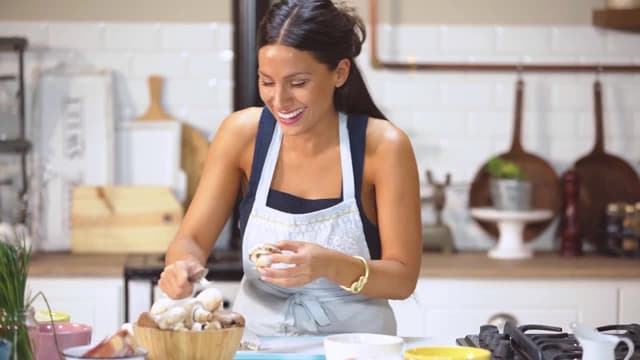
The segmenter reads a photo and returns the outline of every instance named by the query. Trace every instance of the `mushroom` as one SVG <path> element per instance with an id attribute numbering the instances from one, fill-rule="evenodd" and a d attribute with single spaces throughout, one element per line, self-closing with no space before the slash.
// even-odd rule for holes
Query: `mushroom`
<path id="1" fill-rule="evenodd" d="M 164 330 L 169 329 L 175 330 L 176 326 L 179 328 L 178 324 L 183 326 L 183 320 L 184 322 L 187 313 L 184 307 L 177 306 L 173 307 L 157 316 L 154 316 L 153 318 L 160 328 Z"/>
<path id="2" fill-rule="evenodd" d="M 223 302 L 222 293 L 216 288 L 211 287 L 204 290 L 197 295 L 195 299 L 199 301 L 204 307 L 208 312 L 213 312 L 220 308 Z"/>
<path id="3" fill-rule="evenodd" d="M 280 254 L 281 251 L 276 245 L 268 243 L 264 243 L 256 247 L 250 251 L 249 256 L 249 260 L 255 264 L 256 268 L 267 267 L 271 265 L 271 259 L 270 255 L 275 254 Z"/>
<path id="4" fill-rule="evenodd" d="M 217 321 L 221 324 L 222 328 L 234 327 L 235 326 L 240 327 L 245 325 L 245 321 L 244 317 L 240 314 L 232 311 L 224 310 L 221 310 L 214 312 L 212 318 L 212 322 Z"/>

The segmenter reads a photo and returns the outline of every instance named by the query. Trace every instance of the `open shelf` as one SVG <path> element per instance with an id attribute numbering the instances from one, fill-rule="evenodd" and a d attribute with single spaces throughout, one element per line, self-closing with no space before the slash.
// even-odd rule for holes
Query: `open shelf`
<path id="1" fill-rule="evenodd" d="M 598 27 L 618 30 L 640 32 L 640 8 L 635 8 L 631 9 L 594 9 L 592 15 L 592 24 Z"/>
<path id="2" fill-rule="evenodd" d="M 0 153 L 24 153 L 30 150 L 31 146 L 30 142 L 26 140 L 16 139 L 12 140 L 0 140 Z"/>
<path id="3" fill-rule="evenodd" d="M 17 80 L 17 76 L 15 75 L 6 75 L 0 74 L 0 81 L 10 81 Z"/>
<path id="4" fill-rule="evenodd" d="M 26 47 L 28 42 L 27 42 L 26 38 L 12 37 L 2 37 L 0 40 L 0 51 L 23 51 Z"/>

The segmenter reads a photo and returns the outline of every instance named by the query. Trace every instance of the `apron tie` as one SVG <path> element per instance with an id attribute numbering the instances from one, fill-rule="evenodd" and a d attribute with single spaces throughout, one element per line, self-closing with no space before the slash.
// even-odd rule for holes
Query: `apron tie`
<path id="1" fill-rule="evenodd" d="M 289 297 L 285 305 L 285 326 L 294 330 L 318 333 L 318 326 L 327 326 L 331 324 L 327 314 L 327 309 L 322 302 L 318 301 L 316 297 L 306 294 L 296 293 Z"/>

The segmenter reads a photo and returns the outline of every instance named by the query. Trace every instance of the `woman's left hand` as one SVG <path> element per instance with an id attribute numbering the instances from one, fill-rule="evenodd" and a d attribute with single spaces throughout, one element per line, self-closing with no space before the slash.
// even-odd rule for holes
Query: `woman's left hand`
<path id="1" fill-rule="evenodd" d="M 329 272 L 332 267 L 331 259 L 334 251 L 315 244 L 301 241 L 288 240 L 284 240 L 275 244 L 279 249 L 293 253 L 271 254 L 271 263 L 283 263 L 295 265 L 284 269 L 270 268 L 260 268 L 261 279 L 278 286 L 289 288 L 302 286 L 322 277 L 328 277 Z"/>

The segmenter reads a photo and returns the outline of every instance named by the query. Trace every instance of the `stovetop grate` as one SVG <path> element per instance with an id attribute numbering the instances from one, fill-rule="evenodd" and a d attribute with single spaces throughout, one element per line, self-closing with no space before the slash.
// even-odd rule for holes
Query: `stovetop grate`
<path id="1" fill-rule="evenodd" d="M 565 333 L 562 328 L 542 325 L 524 325 L 518 327 L 508 321 L 502 334 L 495 325 L 481 325 L 478 335 L 468 335 L 457 340 L 458 345 L 484 348 L 492 352 L 492 360 L 578 360 L 582 358 L 582 349 L 573 334 Z M 637 349 L 640 348 L 640 324 L 630 324 L 628 325 L 610 325 L 597 328 L 598 331 L 626 337 L 632 340 Z M 622 342 L 616 349 L 616 360 L 622 360 L 627 352 L 626 345 Z M 630 360 L 640 360 L 640 352 L 636 351 Z"/>

